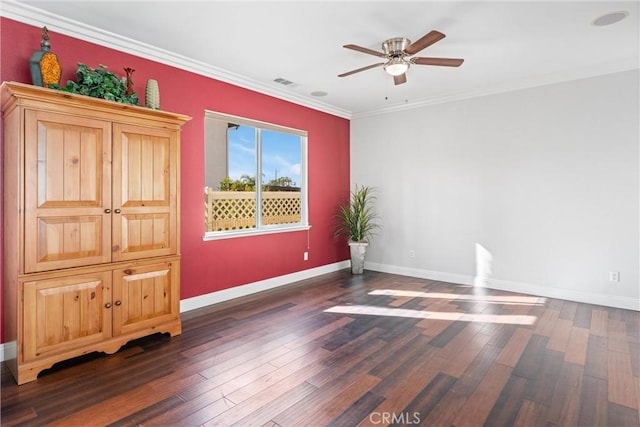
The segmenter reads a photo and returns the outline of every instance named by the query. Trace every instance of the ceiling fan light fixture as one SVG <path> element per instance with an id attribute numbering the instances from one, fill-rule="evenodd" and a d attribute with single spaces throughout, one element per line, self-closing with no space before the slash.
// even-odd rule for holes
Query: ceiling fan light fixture
<path id="1" fill-rule="evenodd" d="M 389 74 L 393 76 L 398 76 L 403 74 L 407 71 L 409 67 L 409 63 L 401 58 L 391 58 L 388 62 L 384 64 L 384 70 Z"/>

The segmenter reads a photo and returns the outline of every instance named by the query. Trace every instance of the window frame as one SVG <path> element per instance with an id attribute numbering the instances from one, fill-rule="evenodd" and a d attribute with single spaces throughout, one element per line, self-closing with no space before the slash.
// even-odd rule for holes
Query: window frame
<path id="1" fill-rule="evenodd" d="M 308 132 L 303 130 L 219 112 L 209 110 L 205 110 L 204 131 L 205 135 L 204 142 L 205 155 L 204 160 L 204 171 L 206 177 L 207 165 L 207 119 L 221 120 L 232 123 L 253 127 L 257 129 L 256 142 L 256 227 L 249 229 L 217 231 L 205 231 L 203 237 L 204 241 L 270 234 L 288 232 L 303 231 L 311 229 L 308 218 Z M 301 219 L 298 223 L 263 225 L 261 216 L 262 184 L 262 153 L 261 129 L 300 136 L 300 181 L 300 199 Z M 228 164 L 228 151 L 226 161 Z"/>

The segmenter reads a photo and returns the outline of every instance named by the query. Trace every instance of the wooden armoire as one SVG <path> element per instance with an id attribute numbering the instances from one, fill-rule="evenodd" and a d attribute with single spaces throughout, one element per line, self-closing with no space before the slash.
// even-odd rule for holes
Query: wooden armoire
<path id="1" fill-rule="evenodd" d="M 179 311 L 180 250 L 179 165 L 181 126 L 189 120 L 187 116 L 107 101 L 19 83 L 6 82 L 0 87 L 3 124 L 3 141 L 4 335 L 6 363 L 19 384 L 34 380 L 41 371 L 62 360 L 96 351 L 113 353 L 129 340 L 159 332 L 174 335 L 182 333 Z"/>

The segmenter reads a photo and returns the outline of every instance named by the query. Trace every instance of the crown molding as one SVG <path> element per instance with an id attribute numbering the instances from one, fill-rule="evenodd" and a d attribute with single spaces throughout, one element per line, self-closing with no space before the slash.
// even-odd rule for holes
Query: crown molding
<path id="1" fill-rule="evenodd" d="M 539 76 L 534 78 L 524 79 L 486 87 L 484 89 L 447 96 L 413 101 L 404 103 L 400 103 L 379 109 L 361 112 L 352 113 L 351 119 L 356 119 L 392 113 L 434 105 L 508 92 L 571 81 L 595 77 L 610 74 L 640 69 L 640 65 L 637 58 L 635 59 L 629 59 L 612 63 L 607 63 L 587 68 L 570 70 Z"/>
<path id="2" fill-rule="evenodd" d="M 110 32 L 95 28 L 74 20 L 69 19 L 13 0 L 2 0 L 0 8 L 0 16 L 38 27 L 44 26 L 58 33 L 130 54 L 201 75 L 293 103 L 316 110 L 347 119 L 351 119 L 351 112 L 340 108 L 283 90 L 200 61 Z"/>

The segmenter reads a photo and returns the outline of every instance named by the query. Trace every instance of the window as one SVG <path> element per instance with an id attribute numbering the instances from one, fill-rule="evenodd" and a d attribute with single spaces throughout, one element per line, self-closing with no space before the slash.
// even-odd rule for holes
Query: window
<path id="1" fill-rule="evenodd" d="M 209 111 L 205 112 L 205 240 L 251 234 L 307 229 L 306 153 L 307 133 L 303 131 Z"/>

